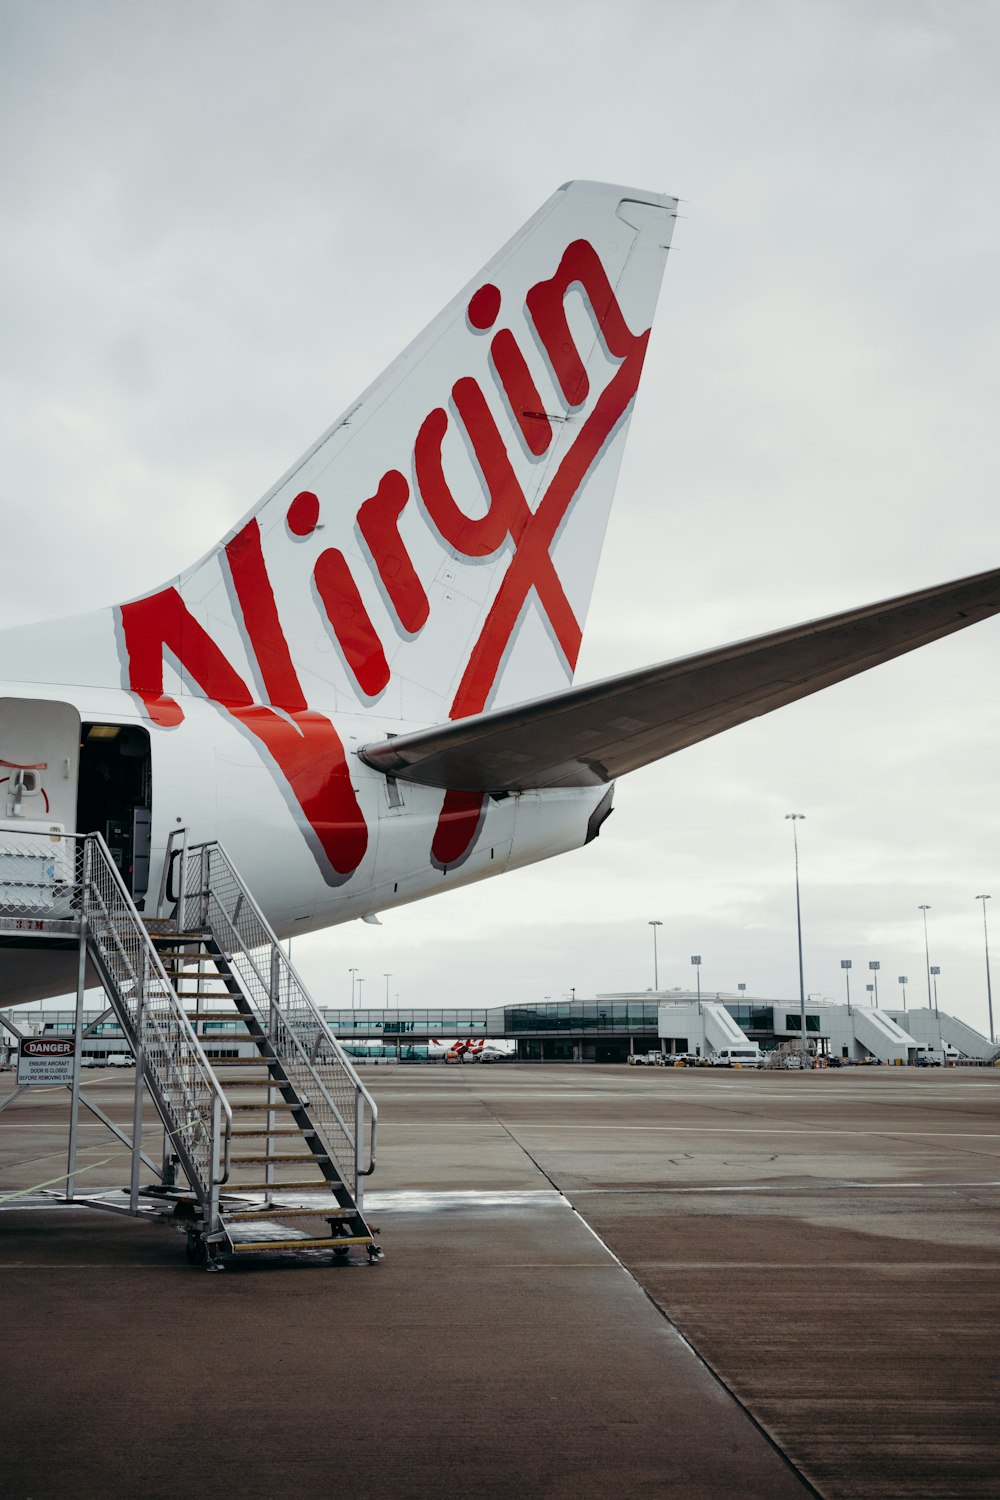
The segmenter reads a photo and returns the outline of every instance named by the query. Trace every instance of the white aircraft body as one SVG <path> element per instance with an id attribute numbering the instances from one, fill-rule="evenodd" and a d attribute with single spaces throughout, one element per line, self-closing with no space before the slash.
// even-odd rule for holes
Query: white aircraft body
<path id="1" fill-rule="evenodd" d="M 570 686 L 676 213 L 676 198 L 581 181 L 560 189 L 212 551 L 160 588 L 80 617 L 0 631 L 0 831 L 97 830 L 107 839 L 141 910 L 154 915 L 171 832 L 223 843 L 279 935 L 295 935 L 378 912 L 584 845 L 608 815 L 616 776 L 1000 610 L 997 571 L 595 684 Z M 75 952 L 24 946 L 0 914 L 0 1004 L 15 1004 L 74 988 Z"/>

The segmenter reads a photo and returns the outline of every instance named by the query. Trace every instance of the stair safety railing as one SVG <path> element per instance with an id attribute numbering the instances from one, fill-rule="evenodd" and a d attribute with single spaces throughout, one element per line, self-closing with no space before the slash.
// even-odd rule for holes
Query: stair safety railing
<path id="1" fill-rule="evenodd" d="M 232 1110 L 102 837 L 93 833 L 77 840 L 77 905 L 87 927 L 88 950 L 123 1029 L 132 1046 L 167 1133 L 170 1150 L 176 1155 L 201 1203 L 207 1234 L 219 1230 L 219 1190 L 229 1175 Z"/>
<path id="2" fill-rule="evenodd" d="M 78 923 L 78 870 L 82 863 L 82 841 L 72 835 L 64 834 L 60 825 L 53 825 L 51 830 L 0 828 L 0 916 L 5 917 L 5 930 L 31 929 L 53 922 Z"/>
<path id="3" fill-rule="evenodd" d="M 344 1184 L 360 1206 L 362 1179 L 374 1170 L 378 1109 L 339 1042 L 334 1038 L 268 922 L 219 843 L 208 843 L 188 848 L 179 921 L 184 927 L 203 927 L 210 932 L 239 981 L 286 1077 L 307 1105 L 309 1117 Z M 367 1161 L 365 1165 L 365 1111 L 370 1122 Z"/>

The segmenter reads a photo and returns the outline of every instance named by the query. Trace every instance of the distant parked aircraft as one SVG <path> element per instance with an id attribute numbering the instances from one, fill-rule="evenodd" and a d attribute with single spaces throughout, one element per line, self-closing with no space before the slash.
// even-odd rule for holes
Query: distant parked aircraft
<path id="1" fill-rule="evenodd" d="M 490 1062 L 509 1059 L 515 1055 L 516 1045 L 513 1041 L 477 1039 L 433 1040 L 429 1041 L 429 1058 L 439 1060 L 465 1062 L 471 1061 Z"/>

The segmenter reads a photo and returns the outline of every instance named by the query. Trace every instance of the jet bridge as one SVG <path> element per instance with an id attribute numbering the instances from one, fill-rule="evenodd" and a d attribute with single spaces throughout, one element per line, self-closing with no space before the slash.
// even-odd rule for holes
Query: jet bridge
<path id="1" fill-rule="evenodd" d="M 376 1234 L 363 1213 L 363 1182 L 374 1168 L 377 1108 L 337 1040 L 333 1037 L 258 906 L 219 843 L 188 847 L 180 831 L 167 853 L 179 894 L 170 917 L 143 920 L 103 837 L 0 826 L 0 931 L 28 944 L 75 943 L 78 956 L 77 1012 L 66 1179 L 61 1198 L 139 1216 L 160 1215 L 185 1230 L 189 1260 L 221 1270 L 226 1256 L 292 1250 L 329 1250 L 338 1260 L 359 1251 L 373 1261 L 381 1256 Z M 131 1133 L 115 1122 L 83 1091 L 80 1075 L 83 995 L 88 962 L 96 971 L 136 1061 Z M 111 1193 L 79 1194 L 75 1146 L 81 1105 L 102 1122 L 131 1150 L 130 1186 Z M 254 1042 L 254 1055 L 214 1066 L 197 1032 L 212 1020 L 237 1021 Z M 158 1163 L 141 1148 L 142 1119 L 149 1098 L 163 1126 L 163 1156 Z M 31 1084 L 25 1080 L 0 1105 L 8 1109 Z"/>
<path id="2" fill-rule="evenodd" d="M 962 1020 L 941 1011 L 936 1011 L 928 1007 L 915 1007 L 904 1013 L 893 1011 L 892 1018 L 912 1035 L 919 1044 L 939 1050 L 942 1042 L 948 1046 L 955 1048 L 962 1056 L 984 1062 L 992 1059 L 996 1051 L 996 1044 Z"/>
<path id="3" fill-rule="evenodd" d="M 692 1051 L 707 1056 L 732 1048 L 744 1048 L 748 1046 L 747 1036 L 730 1014 L 722 1002 L 711 1000 L 660 1003 L 658 1010 L 658 1033 L 664 1050 L 668 1052 Z"/>
<path id="4" fill-rule="evenodd" d="M 883 1011 L 874 1008 L 870 1009 L 855 1007 L 852 1014 L 853 1038 L 877 1060 L 889 1064 L 906 1064 L 916 1062 L 917 1042 Z"/>

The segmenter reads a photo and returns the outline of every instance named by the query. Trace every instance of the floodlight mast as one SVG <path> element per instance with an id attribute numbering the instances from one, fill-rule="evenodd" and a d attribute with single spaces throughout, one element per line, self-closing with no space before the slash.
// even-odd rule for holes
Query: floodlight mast
<path id="1" fill-rule="evenodd" d="M 793 813 L 784 816 L 786 820 L 792 821 L 793 827 L 797 929 L 800 1006 L 801 1043 L 803 1051 L 803 1062 L 807 1053 L 804 975 L 799 871 L 799 862 L 797 840 L 797 821 L 804 820 L 805 815 Z"/>
<path id="2" fill-rule="evenodd" d="M 852 967 L 852 960 L 841 960 L 840 964 L 845 976 L 847 1001 L 847 1012 L 849 1017 L 852 1013 L 851 1009 L 850 986 L 850 971 Z"/>
<path id="3" fill-rule="evenodd" d="M 923 917 L 925 944 L 925 960 L 927 984 L 928 1010 L 932 1008 L 931 982 L 929 952 L 928 934 L 927 921 L 927 912 L 931 909 L 929 905 L 923 904 L 917 908 L 922 911 Z"/>
<path id="4" fill-rule="evenodd" d="M 990 964 L 986 910 L 986 902 L 992 898 L 989 894 L 982 894 L 974 898 L 982 902 L 986 967 L 988 1010 L 989 1026 L 991 1043 L 995 1044 L 996 1039 L 995 1034 L 993 1015 Z"/>
<path id="5" fill-rule="evenodd" d="M 654 992 L 658 992 L 658 965 L 657 942 L 657 929 L 663 925 L 661 920 L 652 920 L 647 923 L 652 928 L 653 934 L 654 976 Z"/>

